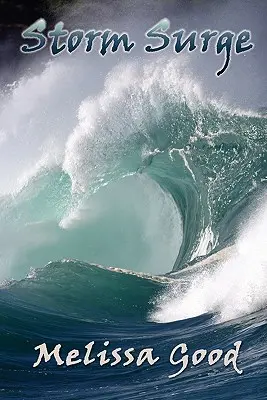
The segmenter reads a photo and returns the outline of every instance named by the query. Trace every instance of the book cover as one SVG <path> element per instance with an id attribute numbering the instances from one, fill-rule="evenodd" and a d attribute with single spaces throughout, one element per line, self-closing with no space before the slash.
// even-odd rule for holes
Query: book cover
<path id="1" fill-rule="evenodd" d="M 266 315 L 267 293 L 267 116 L 266 33 L 267 3 L 263 0 L 77 0 L 13 0 L 1 0 L 0 8 L 0 398 L 4 400 L 171 400 L 267 400 L 267 319 Z"/>

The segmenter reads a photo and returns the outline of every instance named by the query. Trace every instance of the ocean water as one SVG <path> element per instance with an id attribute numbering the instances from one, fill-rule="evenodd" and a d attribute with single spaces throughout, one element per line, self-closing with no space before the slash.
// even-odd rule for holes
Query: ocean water
<path id="1" fill-rule="evenodd" d="M 11 86 L 3 88 L 1 98 L 1 127 L 0 270 L 0 368 L 1 374 L 0 399 L 104 399 L 227 399 L 258 400 L 267 398 L 267 242 L 267 216 L 266 195 L 267 163 L 266 116 L 251 110 L 237 110 L 218 99 L 208 98 L 180 60 L 160 60 L 154 62 L 118 64 L 105 75 L 102 86 L 91 90 L 85 79 L 87 72 L 79 63 L 68 64 L 58 61 L 46 64 L 38 72 L 30 71 Z M 38 356 L 35 347 L 45 342 L 50 351 L 58 344 L 62 345 L 62 359 L 73 349 L 78 349 L 83 359 L 86 345 L 94 340 L 95 363 L 59 366 L 52 360 L 33 368 Z M 237 365 L 244 373 L 239 375 L 231 365 L 225 367 L 222 359 L 211 367 L 206 359 L 196 367 L 192 363 L 192 355 L 198 349 L 221 349 L 226 353 L 239 341 L 243 341 Z M 180 343 L 187 343 L 190 364 L 178 377 L 169 378 L 182 367 L 170 363 L 170 352 Z M 96 354 L 106 349 L 109 357 L 115 348 L 121 348 L 122 363 L 100 366 Z M 136 366 L 137 355 L 143 348 L 153 348 L 157 363 Z M 124 367 L 123 351 L 134 347 L 134 363 Z"/>

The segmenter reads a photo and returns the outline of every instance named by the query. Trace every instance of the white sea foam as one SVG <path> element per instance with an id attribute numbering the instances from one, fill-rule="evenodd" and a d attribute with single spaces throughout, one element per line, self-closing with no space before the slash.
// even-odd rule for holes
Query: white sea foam
<path id="1" fill-rule="evenodd" d="M 111 72 L 105 84 L 104 90 L 94 98 L 89 98 L 81 104 L 78 115 L 79 123 L 68 140 L 65 152 L 64 169 L 72 178 L 74 190 L 85 190 L 88 183 L 97 175 L 102 174 L 109 170 L 111 162 L 119 163 L 126 150 L 125 143 L 130 150 L 129 141 L 139 135 L 147 136 L 150 125 L 161 119 L 166 100 L 170 103 L 186 100 L 187 104 L 193 107 L 196 101 L 204 101 L 200 87 L 194 81 L 183 63 L 172 60 L 164 63 L 162 60 L 157 62 L 138 65 L 131 63 L 119 65 Z"/>
<path id="2" fill-rule="evenodd" d="M 158 298 L 156 308 L 151 317 L 154 321 L 161 322 L 169 322 L 193 317 L 207 313 L 214 313 L 216 322 L 226 321 L 233 319 L 249 314 L 266 306 L 267 301 L 267 207 L 266 202 L 247 224 L 241 233 L 236 245 L 234 253 L 229 251 L 229 257 L 225 256 L 223 260 L 219 262 L 219 266 L 214 270 L 205 269 L 200 271 L 193 269 L 191 276 L 187 280 L 187 287 L 184 291 L 179 280 Z"/>
<path id="3" fill-rule="evenodd" d="M 217 107 L 226 107 L 213 99 L 208 99 L 201 86 L 191 75 L 187 57 L 160 58 L 153 58 L 153 62 L 122 62 L 111 69 L 104 82 L 98 84 L 98 89 L 90 77 L 91 68 L 84 61 L 65 58 L 44 64 L 41 70 L 30 72 L 12 85 L 1 100 L 0 169 L 4 171 L 4 165 L 9 164 L 9 175 L 7 180 L 5 174 L 0 174 L 0 191 L 7 193 L 9 189 L 16 192 L 22 181 L 27 183 L 27 176 L 32 176 L 34 170 L 37 174 L 41 164 L 45 169 L 45 156 L 49 165 L 56 145 L 57 151 L 57 164 L 62 156 L 63 169 L 71 176 L 74 190 L 85 190 L 95 178 L 107 173 L 125 156 L 126 147 L 131 152 L 129 141 L 141 135 L 146 136 L 149 143 L 149 129 L 153 123 L 159 122 L 164 114 L 166 103 L 186 102 L 189 107 L 196 108 L 201 104 L 212 104 Z M 16 156 L 16 163 L 10 163 L 8 156 L 11 152 Z M 49 158 L 44 154 L 44 150 L 50 153 Z M 149 151 L 154 151 L 153 145 Z"/>

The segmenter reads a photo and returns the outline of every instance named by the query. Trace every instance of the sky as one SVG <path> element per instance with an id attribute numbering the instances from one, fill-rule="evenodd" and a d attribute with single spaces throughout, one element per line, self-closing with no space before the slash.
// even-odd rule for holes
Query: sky
<path id="1" fill-rule="evenodd" d="M 230 67 L 223 78 L 217 79 L 214 73 L 222 64 L 223 56 L 217 56 L 211 51 L 203 56 L 197 52 L 190 55 L 192 67 L 198 79 L 213 93 L 226 98 L 243 107 L 256 108 L 266 106 L 267 102 L 266 86 L 267 82 L 266 66 L 267 56 L 267 0 L 139 0 L 87 1 L 69 2 L 76 5 L 51 9 L 51 13 L 34 8 L 30 0 L 23 2 L 1 2 L 2 7 L 0 27 L 6 26 L 0 37 L 0 56 L 1 80 L 4 84 L 12 79 L 12 73 L 17 76 L 25 70 L 33 58 L 21 57 L 19 50 L 21 29 L 20 25 L 25 26 L 36 18 L 44 16 L 52 26 L 52 22 L 63 20 L 68 28 L 84 27 L 84 29 L 109 28 L 116 31 L 120 29 L 130 33 L 133 38 L 142 46 L 146 31 L 161 19 L 167 17 L 171 22 L 171 31 L 179 30 L 184 28 L 187 32 L 194 30 L 202 31 L 208 29 L 223 31 L 231 30 L 237 33 L 244 29 L 250 30 L 255 47 L 251 52 L 233 57 Z M 43 59 L 43 54 L 38 53 L 35 63 Z M 20 26 L 15 29 L 11 28 L 13 21 Z M 15 7 L 16 3 L 21 3 L 24 7 Z M 137 55 L 142 57 L 142 53 Z"/>

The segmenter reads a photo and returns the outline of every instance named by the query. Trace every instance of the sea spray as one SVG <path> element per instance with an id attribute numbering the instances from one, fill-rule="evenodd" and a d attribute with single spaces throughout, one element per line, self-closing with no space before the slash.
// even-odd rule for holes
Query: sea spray
<path id="1" fill-rule="evenodd" d="M 217 322 L 226 321 L 244 316 L 266 307 L 267 301 L 266 287 L 267 279 L 266 226 L 267 216 L 266 195 L 260 208 L 245 222 L 234 249 L 229 250 L 225 249 L 223 257 L 216 260 L 216 254 L 206 261 L 206 268 L 201 268 L 201 264 L 196 268 L 192 269 L 190 275 L 184 278 L 187 282 L 183 282 L 183 288 L 177 275 L 177 281 L 164 293 L 159 296 L 155 310 L 150 317 L 157 322 L 168 322 L 192 317 L 206 313 L 213 313 Z M 211 268 L 213 263 L 216 268 Z"/>

